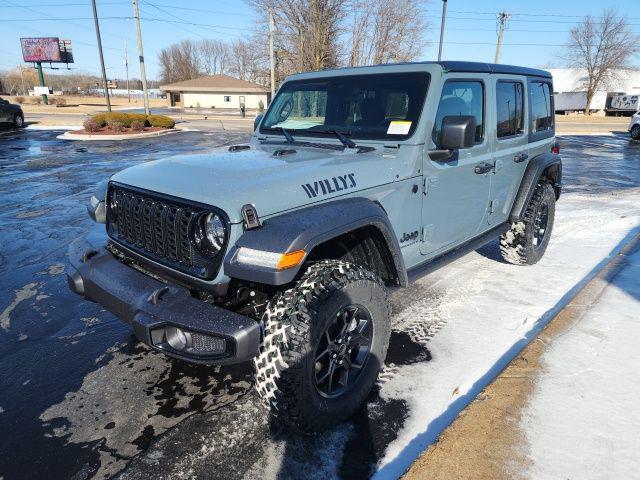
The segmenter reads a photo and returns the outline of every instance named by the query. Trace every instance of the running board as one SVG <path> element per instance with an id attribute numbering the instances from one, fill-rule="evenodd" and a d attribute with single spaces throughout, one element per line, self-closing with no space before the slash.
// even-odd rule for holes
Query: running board
<path id="1" fill-rule="evenodd" d="M 444 253 L 414 267 L 407 271 L 409 282 L 411 283 L 420 278 L 431 273 L 440 268 L 485 245 L 509 230 L 510 224 L 505 222 L 470 240 Z"/>

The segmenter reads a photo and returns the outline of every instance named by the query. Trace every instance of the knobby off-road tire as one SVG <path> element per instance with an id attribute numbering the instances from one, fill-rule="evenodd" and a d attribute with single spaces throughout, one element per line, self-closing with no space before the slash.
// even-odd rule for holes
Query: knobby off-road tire
<path id="1" fill-rule="evenodd" d="M 635 124 L 631 129 L 630 134 L 631 138 L 635 140 L 640 140 L 640 124 Z"/>
<path id="2" fill-rule="evenodd" d="M 297 431 L 309 433 L 326 429 L 350 417 L 365 400 L 376 380 L 385 358 L 390 335 L 390 305 L 386 289 L 380 279 L 363 267 L 337 260 L 325 260 L 311 265 L 293 288 L 282 293 L 271 301 L 264 315 L 264 339 L 262 352 L 254 361 L 256 372 L 256 388 L 264 403 L 278 420 Z M 344 308 L 359 304 L 358 315 L 368 314 L 372 329 L 368 354 L 355 375 L 351 377 L 353 384 L 336 397 L 329 397 L 321 391 L 327 384 L 318 385 L 317 380 L 322 374 L 319 365 L 328 358 L 324 357 L 317 361 L 318 349 L 326 350 L 339 346 L 335 343 L 324 348 L 329 336 L 326 330 L 335 331 Z"/>
<path id="3" fill-rule="evenodd" d="M 555 213 L 555 193 L 551 185 L 547 183 L 542 183 L 537 185 L 522 221 L 513 223 L 510 230 L 503 234 L 500 238 L 500 248 L 503 258 L 510 263 L 520 265 L 533 265 L 541 259 L 545 252 L 551 236 Z M 545 232 L 540 232 L 543 227 Z"/>

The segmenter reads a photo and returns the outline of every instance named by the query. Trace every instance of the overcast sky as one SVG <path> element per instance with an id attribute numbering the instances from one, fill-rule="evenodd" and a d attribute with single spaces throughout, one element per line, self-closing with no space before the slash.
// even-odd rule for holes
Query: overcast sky
<path id="1" fill-rule="evenodd" d="M 532 1 L 486 0 L 449 0 L 443 59 L 493 62 L 496 38 L 495 12 L 505 11 L 513 14 L 505 34 L 501 62 L 533 67 L 560 66 L 560 62 L 555 58 L 567 38 L 569 29 L 585 14 L 597 16 L 608 6 L 616 5 L 619 13 L 627 18 L 634 32 L 640 35 L 640 2 L 636 0 L 540 0 Z M 142 29 L 148 78 L 158 78 L 157 53 L 162 48 L 178 40 L 209 38 L 224 40 L 247 37 L 258 29 L 259 17 L 241 0 L 155 0 L 151 1 L 141 0 Z M 72 40 L 75 60 L 74 69 L 96 74 L 100 71 L 90 0 L 0 0 L 0 69 L 11 69 L 22 61 L 19 37 L 52 36 Z M 128 44 L 131 77 L 139 76 L 137 57 L 135 24 L 131 19 L 133 12 L 131 0 L 97 0 L 108 77 L 124 77 L 124 42 Z M 436 59 L 441 6 L 441 0 L 432 0 L 423 13 L 432 24 L 424 36 L 428 42 L 420 60 Z M 636 57 L 632 63 L 639 67 L 640 60 Z"/>

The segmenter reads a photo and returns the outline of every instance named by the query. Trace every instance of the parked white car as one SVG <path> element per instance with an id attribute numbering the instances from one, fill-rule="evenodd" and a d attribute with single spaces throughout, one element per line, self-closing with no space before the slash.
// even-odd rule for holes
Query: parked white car
<path id="1" fill-rule="evenodd" d="M 629 132 L 632 139 L 636 140 L 640 140 L 640 111 L 637 111 L 631 118 L 629 126 Z"/>

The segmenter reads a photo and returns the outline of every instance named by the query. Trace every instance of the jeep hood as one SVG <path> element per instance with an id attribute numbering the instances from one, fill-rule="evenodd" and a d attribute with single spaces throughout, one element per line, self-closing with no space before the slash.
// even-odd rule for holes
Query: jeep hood
<path id="1" fill-rule="evenodd" d="M 341 196 L 376 186 L 387 184 L 412 174 L 409 162 L 383 156 L 380 150 L 364 153 L 357 153 L 350 148 L 343 151 L 296 146 L 292 147 L 279 145 L 267 147 L 259 146 L 244 151 L 232 152 L 220 149 L 211 153 L 177 156 L 136 165 L 114 175 L 111 180 L 127 185 L 215 206 L 224 210 L 233 224 L 242 221 L 241 207 L 249 203 L 254 204 L 260 216 L 264 217 L 294 208 Z M 296 152 L 274 157 L 275 150 L 293 148 Z"/>

